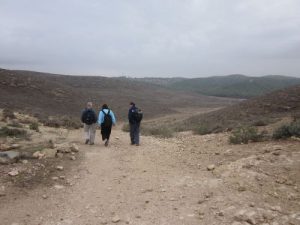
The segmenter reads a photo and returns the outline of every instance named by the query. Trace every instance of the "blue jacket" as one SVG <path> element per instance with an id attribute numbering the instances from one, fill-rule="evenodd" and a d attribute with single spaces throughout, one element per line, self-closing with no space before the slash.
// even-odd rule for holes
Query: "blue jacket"
<path id="1" fill-rule="evenodd" d="M 103 114 L 102 109 L 99 113 L 98 120 L 98 124 L 99 124 L 101 125 L 104 121 L 104 112 Z M 110 110 L 110 114 L 112 119 L 112 122 L 115 126 L 116 122 L 116 119 L 112 110 Z M 107 114 L 109 109 L 103 109 L 103 111 Z"/>

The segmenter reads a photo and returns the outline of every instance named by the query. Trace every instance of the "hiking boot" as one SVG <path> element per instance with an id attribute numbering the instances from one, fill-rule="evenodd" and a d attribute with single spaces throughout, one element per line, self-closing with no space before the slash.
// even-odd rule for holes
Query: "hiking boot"
<path id="1" fill-rule="evenodd" d="M 85 144 L 88 144 L 89 143 L 89 139 L 86 139 Z"/>
<path id="2" fill-rule="evenodd" d="M 94 143 L 90 143 L 90 145 L 94 145 Z"/>
<path id="3" fill-rule="evenodd" d="M 105 146 L 108 146 L 109 142 L 109 140 L 106 140 L 105 142 Z"/>
<path id="4" fill-rule="evenodd" d="M 135 144 L 136 146 L 140 146 L 140 144 Z"/>

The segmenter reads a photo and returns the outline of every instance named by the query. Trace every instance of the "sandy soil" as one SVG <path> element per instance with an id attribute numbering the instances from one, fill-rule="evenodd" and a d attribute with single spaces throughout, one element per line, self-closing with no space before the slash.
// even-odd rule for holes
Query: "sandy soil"
<path id="1" fill-rule="evenodd" d="M 0 197 L 0 225 L 65 225 L 69 224 L 88 225 L 108 224 L 165 225 L 187 225 L 200 224 L 211 225 L 230 224 L 234 225 L 253 224 L 277 225 L 286 224 L 300 224 L 300 197 L 299 193 L 300 175 L 300 142 L 296 140 L 277 142 L 269 142 L 253 143 L 246 145 L 228 145 L 228 134 L 214 134 L 202 136 L 195 136 L 188 132 L 181 133 L 170 139 L 160 139 L 152 137 L 141 137 L 141 146 L 129 146 L 129 136 L 118 127 L 113 130 L 110 146 L 106 148 L 100 141 L 100 135 L 98 130 L 96 144 L 92 146 L 83 144 L 82 131 L 76 130 L 68 133 L 65 141 L 78 143 L 81 157 L 74 161 L 70 161 L 63 171 L 55 172 L 63 179 L 53 180 L 47 176 L 48 182 L 44 185 L 12 189 L 4 196 Z M 206 168 L 212 164 L 211 172 Z M 52 164 L 63 163 L 59 161 Z"/>

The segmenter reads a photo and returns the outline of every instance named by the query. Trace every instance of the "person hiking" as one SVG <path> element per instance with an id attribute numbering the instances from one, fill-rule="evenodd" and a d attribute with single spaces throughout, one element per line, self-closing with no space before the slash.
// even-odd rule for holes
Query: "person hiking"
<path id="1" fill-rule="evenodd" d="M 130 129 L 130 135 L 131 145 L 134 145 L 139 146 L 140 142 L 139 138 L 140 128 L 140 124 L 143 117 L 142 111 L 135 106 L 135 103 L 131 102 L 130 101 L 130 106 L 128 114 L 128 117 Z"/>
<path id="2" fill-rule="evenodd" d="M 93 106 L 92 102 L 88 102 L 85 109 L 84 109 L 82 113 L 81 118 L 82 123 L 84 123 L 84 130 L 86 141 L 85 139 L 85 144 L 89 144 L 92 145 L 94 144 L 96 128 L 97 126 L 96 124 L 97 120 L 97 116 L 95 112 L 92 107 L 94 107 Z"/>
<path id="3" fill-rule="evenodd" d="M 112 110 L 108 108 L 108 106 L 109 105 L 105 104 L 102 106 L 102 110 L 99 113 L 98 122 L 101 127 L 101 130 L 102 140 L 105 141 L 105 146 L 108 146 L 111 132 L 112 126 L 116 124 L 116 119 Z"/>

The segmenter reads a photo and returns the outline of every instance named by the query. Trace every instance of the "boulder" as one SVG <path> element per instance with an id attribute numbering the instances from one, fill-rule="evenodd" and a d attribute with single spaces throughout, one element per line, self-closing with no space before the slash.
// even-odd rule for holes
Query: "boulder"
<path id="1" fill-rule="evenodd" d="M 208 172 L 209 171 L 211 171 L 215 169 L 215 165 L 213 164 L 209 165 L 207 167 Z"/>
<path id="2" fill-rule="evenodd" d="M 45 156 L 41 151 L 37 151 L 33 153 L 32 157 L 38 159 L 40 159 L 44 157 Z"/>
<path id="3" fill-rule="evenodd" d="M 40 152 L 45 155 L 43 156 L 46 158 L 54 158 L 56 156 L 57 150 L 56 149 L 48 148 L 46 149 L 44 149 Z"/>
<path id="4" fill-rule="evenodd" d="M 79 148 L 78 145 L 77 145 L 74 143 L 73 143 L 70 148 L 71 151 L 74 152 L 79 152 Z"/>
<path id="5" fill-rule="evenodd" d="M 15 151 L 6 151 L 4 152 L 0 152 L 0 164 L 5 164 L 14 163 L 18 161 L 20 157 L 20 153 Z"/>

